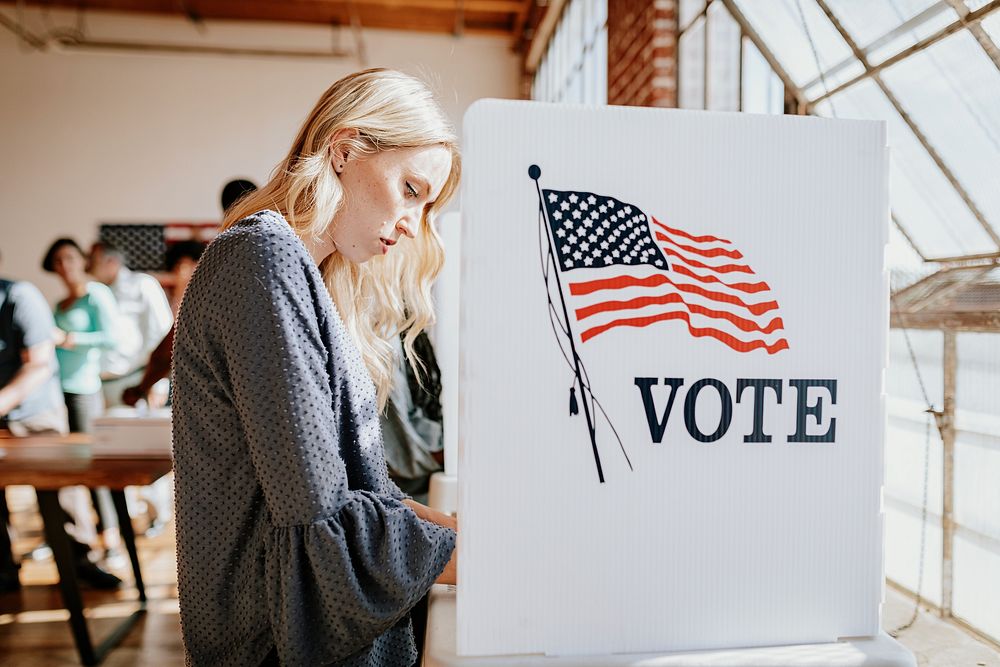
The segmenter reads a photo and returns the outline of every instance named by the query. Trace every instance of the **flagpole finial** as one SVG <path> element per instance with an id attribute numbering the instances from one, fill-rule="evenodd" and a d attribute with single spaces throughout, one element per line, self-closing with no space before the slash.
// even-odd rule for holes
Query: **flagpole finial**
<path id="1" fill-rule="evenodd" d="M 528 172 L 529 177 L 537 181 L 541 175 L 541 171 L 538 166 L 533 164 L 529 167 Z"/>

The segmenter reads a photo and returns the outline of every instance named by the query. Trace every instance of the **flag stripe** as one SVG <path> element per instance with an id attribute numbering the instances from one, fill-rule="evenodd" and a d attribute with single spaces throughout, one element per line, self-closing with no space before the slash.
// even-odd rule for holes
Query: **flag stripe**
<path id="1" fill-rule="evenodd" d="M 705 257 L 712 258 L 722 256 L 728 257 L 732 259 L 743 259 L 743 255 L 737 250 L 730 250 L 718 247 L 703 249 L 688 245 L 681 244 L 668 235 L 661 232 L 657 232 L 657 237 L 670 243 L 682 250 Z"/>
<path id="2" fill-rule="evenodd" d="M 656 274 L 645 278 L 640 279 L 632 276 L 621 276 L 578 283 L 570 283 L 570 293 L 577 296 L 587 294 L 604 289 L 619 289 L 631 286 L 644 286 L 648 287 L 669 284 L 681 291 L 700 295 L 709 299 L 738 306 L 745 308 L 754 315 L 759 315 L 778 308 L 777 302 L 771 301 L 749 304 L 745 302 L 737 296 L 709 290 L 698 286 L 684 283 L 677 283 L 663 275 Z"/>
<path id="3" fill-rule="evenodd" d="M 689 314 L 682 311 L 671 311 L 650 316 L 620 319 L 586 330 L 581 335 L 581 340 L 584 342 L 610 329 L 621 326 L 638 327 L 644 327 L 659 321 L 674 320 L 682 320 L 686 322 L 689 331 L 692 336 L 699 337 L 709 336 L 718 340 L 733 349 L 740 352 L 747 352 L 757 349 L 764 349 L 769 355 L 788 348 L 788 342 L 782 338 L 770 344 L 758 339 L 744 341 L 717 329 L 694 327 L 691 323 Z"/>
<path id="4" fill-rule="evenodd" d="M 750 267 L 744 264 L 732 264 L 714 265 L 706 264 L 692 258 L 687 257 L 671 248 L 663 248 L 664 252 L 677 258 L 689 265 L 695 267 L 722 273 L 738 272 L 752 274 L 754 273 Z M 655 235 L 658 240 L 664 241 L 668 241 L 667 237 L 658 231 Z"/>
<path id="5" fill-rule="evenodd" d="M 605 301 L 580 308 L 575 311 L 578 321 L 600 313 L 623 310 L 637 309 L 652 305 L 660 305 L 670 303 L 680 303 L 691 313 L 711 318 L 727 320 L 745 332 L 758 331 L 767 335 L 783 328 L 783 320 L 779 317 L 774 318 L 765 326 L 726 311 L 715 310 L 696 304 L 688 304 L 679 293 L 667 293 L 657 296 L 639 297 L 625 301 Z"/>
<path id="6" fill-rule="evenodd" d="M 766 282 L 750 283 L 726 283 L 715 276 L 707 276 L 696 273 L 683 265 L 675 262 L 670 268 L 675 272 L 705 283 L 718 283 L 724 286 L 751 294 L 769 290 L 770 288 Z"/>
<path id="7" fill-rule="evenodd" d="M 652 221 L 659 226 L 670 233 L 683 237 L 696 242 L 716 242 L 728 244 L 732 244 L 729 240 L 722 238 L 709 235 L 699 236 L 692 235 L 682 230 L 669 227 L 662 223 L 654 217 Z"/>

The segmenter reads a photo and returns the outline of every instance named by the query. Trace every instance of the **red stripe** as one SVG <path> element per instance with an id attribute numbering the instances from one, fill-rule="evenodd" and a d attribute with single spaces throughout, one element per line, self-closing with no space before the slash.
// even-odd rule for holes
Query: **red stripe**
<path id="1" fill-rule="evenodd" d="M 691 313 L 713 318 L 727 320 L 745 332 L 758 331 L 767 335 L 783 328 L 783 322 L 780 317 L 774 318 L 764 327 L 752 321 L 738 316 L 729 312 L 709 309 L 697 304 L 687 304 L 679 294 L 669 293 L 664 295 L 645 297 L 640 297 L 626 301 L 608 301 L 577 309 L 576 313 L 577 319 L 581 320 L 599 313 L 623 310 L 636 309 L 651 305 L 660 305 L 670 303 L 680 303 Z"/>
<path id="2" fill-rule="evenodd" d="M 711 328 L 698 328 L 691 325 L 689 313 L 680 311 L 673 311 L 647 317 L 623 319 L 618 320 L 584 331 L 580 338 L 584 342 L 612 328 L 621 326 L 640 327 L 648 326 L 656 322 L 676 319 L 683 320 L 687 323 L 690 334 L 695 337 L 713 337 L 738 352 L 749 352 L 755 349 L 763 349 L 769 354 L 774 354 L 789 347 L 786 339 L 782 338 L 770 344 L 758 339 L 747 341 L 742 341 L 724 332 Z"/>
<path id="3" fill-rule="evenodd" d="M 683 237 L 696 242 L 715 242 L 731 244 L 729 240 L 709 235 L 703 236 L 694 236 L 682 230 L 670 228 L 659 221 L 654 217 L 652 221 L 670 233 Z"/>
<path id="4" fill-rule="evenodd" d="M 671 284 L 680 291 L 697 294 L 713 300 L 736 305 L 744 307 L 753 314 L 758 316 L 779 307 L 775 300 L 753 304 L 748 304 L 736 296 L 704 289 L 696 285 L 679 284 L 660 274 L 656 274 L 645 278 L 637 278 L 630 276 L 622 276 L 579 283 L 570 283 L 570 293 L 577 296 L 584 295 L 604 289 L 620 289 L 633 286 L 651 287 L 666 284 Z"/>
<path id="5" fill-rule="evenodd" d="M 705 257 L 715 257 L 724 256 L 733 259 L 742 259 L 743 255 L 738 250 L 729 250 L 722 248 L 718 248 L 702 249 L 682 244 L 662 232 L 656 232 L 657 237 L 661 239 L 669 242 L 681 249 Z"/>
<path id="6" fill-rule="evenodd" d="M 730 288 L 749 293 L 756 293 L 769 290 L 769 286 L 766 282 L 750 283 L 726 283 L 715 276 L 705 276 L 691 271 L 681 264 L 675 263 L 671 265 L 671 269 L 678 273 L 705 283 L 718 283 Z"/>
<path id="7" fill-rule="evenodd" d="M 737 272 L 752 274 L 754 273 L 749 266 L 742 264 L 709 265 L 690 258 L 670 248 L 662 248 L 666 253 L 674 256 L 692 266 L 722 273 Z M 655 235 L 658 240 L 665 241 L 671 240 L 659 231 Z"/>

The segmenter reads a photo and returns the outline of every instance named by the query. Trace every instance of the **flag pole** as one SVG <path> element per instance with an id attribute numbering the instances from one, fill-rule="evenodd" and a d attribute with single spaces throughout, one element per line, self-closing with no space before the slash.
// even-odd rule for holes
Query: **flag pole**
<path id="1" fill-rule="evenodd" d="M 596 431 L 590 411 L 590 405 L 580 369 L 580 359 L 576 351 L 573 333 L 560 280 L 560 268 L 556 259 L 554 272 L 564 317 L 567 327 L 571 353 L 577 382 L 580 386 L 591 444 L 600 483 L 605 483 L 604 475 L 596 442 Z M 539 204 L 546 229 L 546 238 L 549 244 L 549 254 L 554 260 L 557 256 L 554 246 L 555 241 L 553 237 L 539 182 L 541 171 L 537 165 L 531 165 L 528 171 L 529 177 L 535 181 Z"/>

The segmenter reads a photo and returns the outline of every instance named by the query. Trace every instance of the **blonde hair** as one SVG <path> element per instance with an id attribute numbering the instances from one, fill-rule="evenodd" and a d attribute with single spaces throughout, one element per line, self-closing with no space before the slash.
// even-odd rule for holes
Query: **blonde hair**
<path id="1" fill-rule="evenodd" d="M 403 343 L 408 358 L 414 359 L 412 344 L 419 333 L 435 321 L 431 288 L 444 262 L 444 249 L 434 223 L 435 217 L 457 192 L 461 163 L 454 132 L 428 87 L 412 76 L 376 67 L 344 77 L 325 91 L 302 126 L 286 158 L 277 165 L 268 184 L 235 202 L 226 213 L 223 228 L 265 208 L 279 211 L 301 238 L 319 239 L 329 234 L 329 227 L 343 201 L 343 189 L 333 167 L 333 156 L 347 149 L 352 157 L 365 157 L 384 150 L 442 145 L 452 153 L 452 168 L 436 202 L 425 208 L 416 239 L 406 239 L 385 256 L 377 256 L 362 264 L 354 264 L 336 252 L 321 263 L 320 270 L 332 298 L 375 383 L 380 410 L 384 407 L 391 389 L 396 350 L 395 339 L 405 332 Z M 334 136 L 342 130 L 354 130 L 341 139 L 334 143 Z"/>

